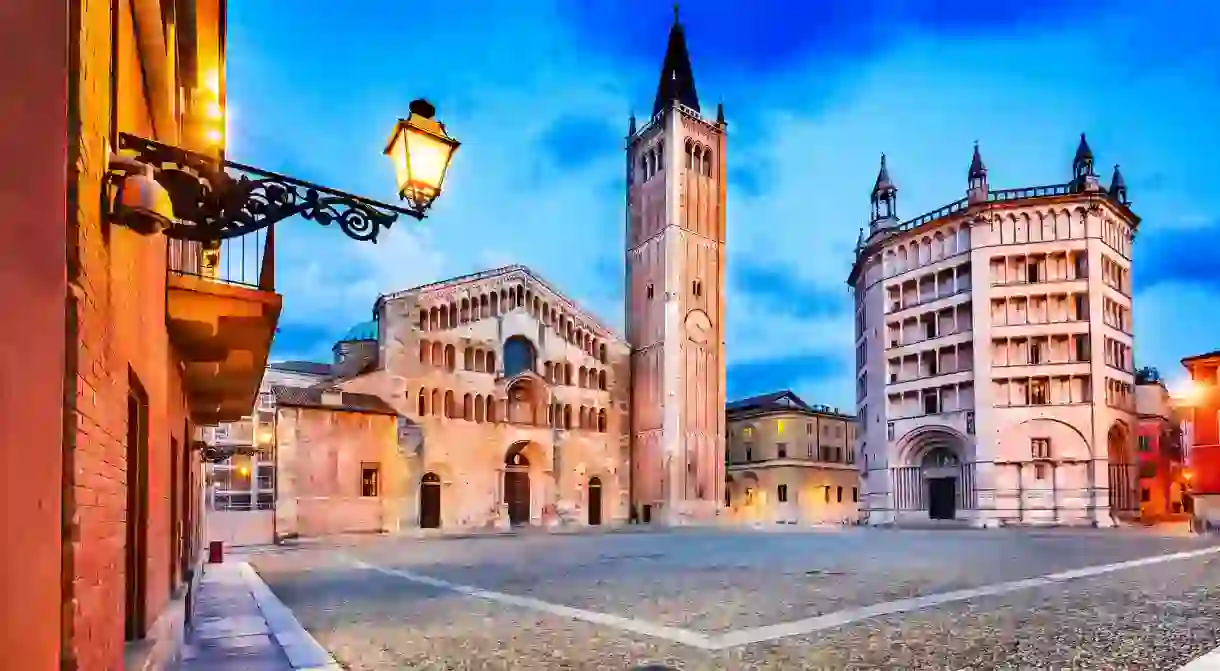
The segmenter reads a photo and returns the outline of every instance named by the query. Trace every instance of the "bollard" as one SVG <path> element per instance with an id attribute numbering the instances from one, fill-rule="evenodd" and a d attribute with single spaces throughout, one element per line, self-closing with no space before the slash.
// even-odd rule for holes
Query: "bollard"
<path id="1" fill-rule="evenodd" d="M 223 541 L 211 541 L 209 545 L 209 555 L 208 562 L 214 564 L 223 563 Z"/>

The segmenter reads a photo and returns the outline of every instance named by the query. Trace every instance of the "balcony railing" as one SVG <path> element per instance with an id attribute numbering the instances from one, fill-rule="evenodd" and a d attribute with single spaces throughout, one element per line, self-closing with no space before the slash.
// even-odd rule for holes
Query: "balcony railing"
<path id="1" fill-rule="evenodd" d="M 274 239 L 275 225 L 236 237 L 225 239 L 211 246 L 196 241 L 167 238 L 168 249 L 167 268 L 171 275 L 200 278 L 208 281 L 268 291 L 274 291 Z"/>

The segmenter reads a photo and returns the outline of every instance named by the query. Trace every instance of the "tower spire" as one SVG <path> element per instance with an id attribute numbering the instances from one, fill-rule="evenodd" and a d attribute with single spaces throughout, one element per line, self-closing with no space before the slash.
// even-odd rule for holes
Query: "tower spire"
<path id="1" fill-rule="evenodd" d="M 700 108 L 683 27 L 678 18 L 678 4 L 674 3 L 674 21 L 669 36 L 653 108 L 653 116 L 668 107 L 672 102 L 676 101 L 698 112 Z"/>

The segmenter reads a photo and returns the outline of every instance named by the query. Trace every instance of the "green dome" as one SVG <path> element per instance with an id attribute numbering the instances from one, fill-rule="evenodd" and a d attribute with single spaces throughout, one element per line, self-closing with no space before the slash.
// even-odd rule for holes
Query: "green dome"
<path id="1" fill-rule="evenodd" d="M 377 320 L 371 320 L 365 322 L 359 323 L 350 328 L 346 334 L 339 340 L 343 341 L 353 341 L 376 340 L 378 336 L 378 324 Z"/>

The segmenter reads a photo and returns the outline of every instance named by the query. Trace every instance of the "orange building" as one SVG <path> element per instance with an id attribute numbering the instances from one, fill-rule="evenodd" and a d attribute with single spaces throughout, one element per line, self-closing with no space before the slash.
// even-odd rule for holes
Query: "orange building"
<path id="1" fill-rule="evenodd" d="M 1185 400 L 1190 409 L 1186 412 L 1189 417 L 1187 465 L 1189 469 L 1189 490 L 1193 507 L 1194 518 L 1199 526 L 1220 530 L 1220 420 L 1220 394 L 1217 387 L 1220 368 L 1220 350 L 1185 358 L 1181 361 L 1190 375 L 1191 387 Z"/>
<path id="2" fill-rule="evenodd" d="M 249 413 L 278 318 L 280 298 L 273 290 L 272 257 L 234 277 L 215 273 L 215 261 L 227 248 L 172 239 L 157 224 L 180 224 L 190 213 L 159 208 L 170 195 L 150 178 L 130 179 L 133 163 L 118 171 L 134 137 L 219 158 L 223 154 L 224 0 L 115 0 L 107 2 L 8 1 L 0 33 L 0 51 L 9 63 L 0 108 L 0 144 L 7 159 L 0 177 L 5 243 L 0 246 L 0 309 L 13 320 L 0 337 L 0 472 L 4 523 L 0 529 L 0 648 L 15 668 L 97 670 L 157 668 L 171 662 L 179 647 L 190 576 L 198 572 L 201 458 L 195 427 Z M 174 215 L 119 217 L 114 201 L 146 205 L 144 212 Z M 270 236 L 228 241 L 261 254 Z"/>
<path id="3" fill-rule="evenodd" d="M 1156 370 L 1151 368 L 1142 368 L 1136 372 L 1136 422 L 1137 456 L 1140 480 L 1140 517 L 1146 521 L 1160 521 L 1176 519 L 1184 513 L 1185 503 L 1183 499 L 1185 488 L 1180 413 Z"/>

